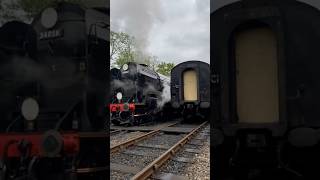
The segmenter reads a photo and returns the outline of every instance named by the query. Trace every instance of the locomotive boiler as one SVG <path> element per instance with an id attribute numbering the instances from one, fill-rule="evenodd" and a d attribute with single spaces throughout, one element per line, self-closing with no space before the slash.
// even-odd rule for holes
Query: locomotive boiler
<path id="1" fill-rule="evenodd" d="M 31 25 L 15 21 L 4 24 L 0 29 L 0 45 L 1 71 L 0 75 L 1 97 L 0 107 L 1 111 L 0 136 L 0 179 L 10 180 L 15 179 L 103 179 L 108 175 L 107 150 L 107 136 L 104 131 L 107 113 L 105 109 L 108 77 L 107 49 L 108 45 L 108 9 L 102 8 L 95 8 L 85 9 L 78 5 L 62 2 L 45 9 L 34 18 Z"/>
<path id="2" fill-rule="evenodd" d="M 186 61 L 175 66 L 171 71 L 171 104 L 173 108 L 180 112 L 183 117 L 184 121 L 202 121 L 208 118 L 210 105 L 210 84 L 208 79 L 210 72 L 209 64 L 199 61 Z"/>
<path id="3" fill-rule="evenodd" d="M 215 179 L 226 179 L 230 176 L 240 179 L 258 179 L 276 177 L 281 177 L 289 179 L 311 179 L 315 176 L 319 178 L 319 173 L 316 167 L 320 162 L 319 149 L 319 132 L 320 122 L 317 117 L 320 105 L 319 59 L 319 51 L 317 45 L 320 40 L 320 11 L 311 4 L 293 0 L 278 1 L 262 0 L 258 1 L 250 0 L 244 0 L 225 4 L 221 7 L 215 9 L 211 15 L 211 49 L 212 53 L 211 60 L 211 97 L 213 117 L 212 153 L 214 154 L 212 160 Z"/>
<path id="4" fill-rule="evenodd" d="M 155 115 L 159 110 L 157 102 L 160 101 L 163 88 L 160 77 L 156 72 L 146 65 L 133 62 L 129 62 L 128 64 L 124 64 L 120 69 L 112 69 L 112 75 L 113 79 L 111 85 L 111 101 L 109 106 L 110 110 L 111 122 L 116 125 L 124 124 L 129 125 L 136 125 L 147 122 L 154 121 Z"/>

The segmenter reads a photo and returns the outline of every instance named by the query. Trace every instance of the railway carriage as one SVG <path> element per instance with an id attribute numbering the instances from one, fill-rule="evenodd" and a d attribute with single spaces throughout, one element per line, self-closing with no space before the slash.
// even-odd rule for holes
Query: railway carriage
<path id="1" fill-rule="evenodd" d="M 210 109 L 213 113 L 212 121 L 214 127 L 212 141 L 214 156 L 212 160 L 215 179 L 226 179 L 230 174 L 240 179 L 250 179 L 259 178 L 263 175 L 289 176 L 290 179 L 309 178 L 313 176 L 319 176 L 317 169 L 320 161 L 319 150 L 319 129 L 320 125 L 319 114 L 320 103 L 319 58 L 318 44 L 320 40 L 320 10 L 311 5 L 300 1 L 290 0 L 277 1 L 273 0 L 244 0 L 231 3 L 227 3 L 223 6 L 214 10 L 211 15 L 211 49 L 213 53 L 211 57 L 211 101 L 213 105 Z"/>
<path id="2" fill-rule="evenodd" d="M 175 66 L 171 71 L 171 101 L 172 107 L 178 111 L 180 111 L 185 121 L 195 121 L 195 119 L 199 118 L 203 120 L 208 118 L 210 105 L 210 84 L 208 78 L 210 74 L 209 64 L 199 61 L 186 61 Z"/>
<path id="3" fill-rule="evenodd" d="M 85 9 L 78 5 L 62 2 L 45 9 L 34 18 L 31 25 L 15 21 L 7 23 L 0 28 L 0 40 L 1 82 L 0 107 L 1 111 L 0 134 L 0 179 L 8 180 L 19 179 L 91 179 L 104 179 L 108 174 L 107 154 L 108 146 L 104 125 L 106 121 L 107 113 L 105 109 L 107 92 L 108 72 L 107 50 L 108 46 L 108 9 L 102 8 L 93 8 Z"/>

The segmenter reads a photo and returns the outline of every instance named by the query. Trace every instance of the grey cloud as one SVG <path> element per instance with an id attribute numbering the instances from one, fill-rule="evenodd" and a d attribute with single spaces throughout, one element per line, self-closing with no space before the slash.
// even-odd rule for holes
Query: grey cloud
<path id="1" fill-rule="evenodd" d="M 210 10 L 209 0 L 151 0 L 156 4 L 143 4 L 146 1 L 150 2 L 150 0 L 135 0 L 133 5 L 132 0 L 111 0 L 111 29 L 124 31 L 134 36 L 141 36 L 144 40 L 145 50 L 150 53 L 159 57 L 160 60 L 172 60 L 175 64 L 190 59 L 198 59 L 207 62 L 211 61 L 210 60 Z M 139 6 L 143 6 L 139 10 L 145 12 L 137 12 L 133 9 Z M 148 16 L 145 20 L 142 15 L 145 15 L 148 14 Z M 150 13 L 154 8 L 156 11 Z M 117 6 L 115 10 L 113 6 Z M 127 6 L 125 7 L 118 7 L 120 6 Z M 142 5 L 138 5 L 140 2 Z M 146 24 L 143 23 L 146 20 Z"/>
<path id="2" fill-rule="evenodd" d="M 135 37 L 138 44 L 140 48 L 145 49 L 149 42 L 149 34 L 153 25 L 155 21 L 161 20 L 162 13 L 160 0 L 128 0 L 111 0 L 111 29 L 117 31 L 122 31 L 126 32 Z"/>

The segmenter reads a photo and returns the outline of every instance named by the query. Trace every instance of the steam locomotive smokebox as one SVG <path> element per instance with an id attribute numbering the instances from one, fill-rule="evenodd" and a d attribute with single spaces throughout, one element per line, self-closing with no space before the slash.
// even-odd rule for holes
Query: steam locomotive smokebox
<path id="1" fill-rule="evenodd" d="M 67 56 L 65 55 L 75 56 L 85 54 L 86 27 L 85 20 L 85 10 L 76 5 L 67 3 L 61 3 L 57 5 L 56 9 L 51 8 L 51 13 L 50 9 L 39 14 L 33 21 L 33 25 L 39 34 L 38 33 L 39 45 L 39 51 L 43 50 L 47 48 L 47 47 L 43 45 L 49 44 L 56 55 L 58 52 L 60 55 Z M 47 24 L 51 22 L 51 24 Z"/>
<path id="2" fill-rule="evenodd" d="M 30 63 L 24 66 L 31 75 L 31 79 L 35 79 L 39 84 L 36 90 L 40 92 L 39 100 L 41 104 L 38 127 L 40 129 L 46 129 L 54 124 L 57 119 L 61 118 L 63 114 L 70 113 L 66 118 L 68 123 L 62 126 L 71 126 L 70 119 L 81 122 L 74 126 L 83 130 L 100 129 L 104 126 L 106 112 L 105 108 L 108 77 L 108 73 L 105 68 L 109 66 L 107 61 L 108 53 L 105 49 L 108 45 L 108 13 L 106 8 L 97 8 L 87 9 L 75 4 L 64 2 L 60 2 L 51 7 L 46 8 L 33 18 L 32 25 L 36 32 L 37 46 L 37 54 L 36 63 Z M 52 124 L 40 119 L 47 119 L 46 114 L 50 114 Z"/>
<path id="3" fill-rule="evenodd" d="M 107 143 L 108 137 L 105 131 L 105 124 L 108 117 L 106 106 L 109 78 L 108 69 L 109 65 L 107 48 L 110 42 L 107 36 L 109 32 L 109 9 L 104 7 L 86 9 L 80 5 L 64 2 L 54 2 L 43 9 L 34 18 L 31 25 L 16 21 L 7 22 L 0 27 L 0 87 L 1 91 L 0 106 L 0 129 L 1 133 L 0 144 L 0 156 L 1 166 L 6 168 L 0 168 L 1 179 L 19 179 L 29 176 L 31 171 L 34 179 L 105 179 L 108 173 L 108 164 Z M 64 170 L 72 168 L 71 172 Z"/>

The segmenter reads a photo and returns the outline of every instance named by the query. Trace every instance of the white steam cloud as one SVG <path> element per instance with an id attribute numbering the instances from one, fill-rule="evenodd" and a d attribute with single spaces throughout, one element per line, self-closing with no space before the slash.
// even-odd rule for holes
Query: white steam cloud
<path id="1" fill-rule="evenodd" d="M 111 30 L 119 32 L 119 31 L 127 33 L 132 36 L 134 36 L 137 44 L 138 49 L 144 53 L 148 53 L 146 50 L 149 43 L 149 38 L 151 30 L 154 25 L 157 21 L 161 21 L 162 13 L 162 9 L 161 0 L 111 0 L 110 3 L 111 9 L 110 7 L 111 15 Z"/>
<path id="2" fill-rule="evenodd" d="M 164 88 L 161 95 L 161 99 L 158 102 L 158 107 L 161 108 L 166 104 L 164 103 L 170 102 L 171 98 L 170 85 L 169 85 L 165 83 L 163 83 Z"/>

